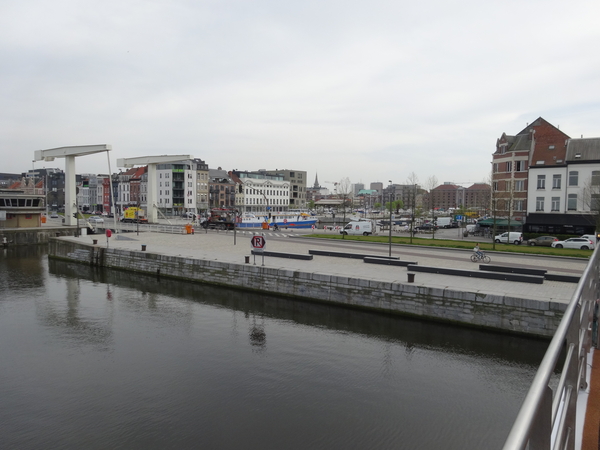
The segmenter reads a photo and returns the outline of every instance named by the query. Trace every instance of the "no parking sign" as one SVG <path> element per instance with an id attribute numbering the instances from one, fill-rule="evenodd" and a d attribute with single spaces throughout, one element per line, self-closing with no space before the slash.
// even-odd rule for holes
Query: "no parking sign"
<path id="1" fill-rule="evenodd" d="M 260 252 L 264 251 L 266 247 L 266 240 L 264 236 L 258 235 L 254 235 L 251 239 L 251 245 L 254 250 Z"/>

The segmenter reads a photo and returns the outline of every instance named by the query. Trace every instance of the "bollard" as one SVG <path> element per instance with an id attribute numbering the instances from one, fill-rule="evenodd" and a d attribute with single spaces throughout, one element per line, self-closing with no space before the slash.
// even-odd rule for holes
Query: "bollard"
<path id="1" fill-rule="evenodd" d="M 250 260 L 250 256 L 245 256 L 245 263 L 248 264 L 249 264 Z"/>
<path id="2" fill-rule="evenodd" d="M 147 245 L 143 244 L 141 246 L 141 251 L 146 251 L 146 246 Z"/>
<path id="3" fill-rule="evenodd" d="M 414 282 L 415 277 L 415 273 L 409 273 L 407 274 L 408 276 L 408 282 L 410 283 Z"/>

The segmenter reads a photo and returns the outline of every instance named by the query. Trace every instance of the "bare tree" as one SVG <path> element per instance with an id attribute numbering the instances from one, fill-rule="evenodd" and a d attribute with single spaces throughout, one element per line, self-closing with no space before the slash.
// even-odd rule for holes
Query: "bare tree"
<path id="1" fill-rule="evenodd" d="M 433 226 L 432 231 L 433 233 L 432 238 L 435 239 L 435 221 L 436 223 L 435 214 L 435 197 L 433 191 L 438 185 L 438 179 L 434 176 L 430 176 L 427 181 L 425 186 L 429 193 L 429 198 L 428 205 L 430 209 L 432 216 L 432 224 Z"/>
<path id="2" fill-rule="evenodd" d="M 349 198 L 351 198 L 352 190 L 350 179 L 346 177 L 340 180 L 337 185 L 337 193 L 339 198 L 342 199 L 343 217 L 343 227 L 346 223 L 346 209 Z M 342 237 L 344 240 L 345 235 L 342 233 Z"/>
<path id="3" fill-rule="evenodd" d="M 595 231 L 600 230 L 600 171 L 593 171 L 591 177 L 584 183 L 582 191 L 582 196 L 581 200 L 584 211 L 589 212 L 589 224 L 595 226 Z"/>
<path id="4" fill-rule="evenodd" d="M 405 207 L 410 207 L 411 211 L 410 238 L 411 245 L 414 235 L 414 226 L 417 207 L 417 199 L 418 179 L 417 175 L 413 171 L 409 176 L 407 180 L 407 184 L 411 186 L 408 192 L 409 194 L 404 200 Z"/>
<path id="5" fill-rule="evenodd" d="M 498 189 L 498 181 L 494 182 L 492 173 L 489 177 L 489 182 L 491 187 L 490 192 L 490 201 L 492 221 L 492 247 L 495 251 L 495 245 L 496 245 L 494 237 L 497 233 L 496 228 L 496 220 L 497 222 L 499 208 L 498 207 L 498 203 L 504 200 L 501 195 L 502 194 Z"/>

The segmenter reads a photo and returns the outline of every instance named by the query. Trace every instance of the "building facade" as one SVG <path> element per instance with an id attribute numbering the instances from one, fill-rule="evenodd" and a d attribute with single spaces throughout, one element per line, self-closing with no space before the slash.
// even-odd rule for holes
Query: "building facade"
<path id="1" fill-rule="evenodd" d="M 282 169 L 268 170 L 261 169 L 253 173 L 263 174 L 271 176 L 280 177 L 284 181 L 288 181 L 290 186 L 289 191 L 289 210 L 305 210 L 307 207 L 307 171 Z"/>
<path id="2" fill-rule="evenodd" d="M 574 235 L 593 234 L 600 229 L 599 219 L 600 213 L 600 138 L 587 138 L 585 139 L 570 139 L 567 143 L 566 155 L 562 161 L 551 164 L 536 164 L 530 167 L 529 174 L 530 183 L 528 193 L 528 203 L 527 218 L 524 231 L 533 233 L 554 234 L 570 234 Z"/>
<path id="3" fill-rule="evenodd" d="M 524 223 L 528 209 L 528 193 L 529 185 L 532 181 L 529 176 L 529 167 L 534 166 L 552 166 L 564 163 L 566 152 L 566 146 L 569 136 L 540 117 L 514 136 L 503 133 L 496 143 L 496 150 L 492 157 L 492 203 L 491 208 L 497 216 L 509 217 Z"/>
<path id="4" fill-rule="evenodd" d="M 265 173 L 232 171 L 232 177 L 241 183 L 236 191 L 240 192 L 238 199 L 238 205 L 241 212 L 264 213 L 284 212 L 290 210 L 291 200 L 290 190 L 291 188 L 291 182 L 284 179 L 283 175 L 272 175 Z"/>

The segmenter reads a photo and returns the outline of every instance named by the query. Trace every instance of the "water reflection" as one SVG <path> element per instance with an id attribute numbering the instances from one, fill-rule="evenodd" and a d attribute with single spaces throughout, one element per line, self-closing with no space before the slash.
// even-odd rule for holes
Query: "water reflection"
<path id="1" fill-rule="evenodd" d="M 223 288 L 117 271 L 99 269 L 61 261 L 49 260 L 49 273 L 62 277 L 86 278 L 94 282 L 129 289 L 117 300 L 137 312 L 160 312 L 157 317 L 179 323 L 189 322 L 186 317 L 191 311 L 182 303 L 165 301 L 165 296 L 216 306 L 243 313 L 248 324 L 250 340 L 255 347 L 266 347 L 266 336 L 263 318 L 268 317 L 282 319 L 309 326 L 361 334 L 385 340 L 404 343 L 405 354 L 408 359 L 416 348 L 447 351 L 472 355 L 480 355 L 510 361 L 514 364 L 536 364 L 547 348 L 547 341 L 472 329 L 445 324 L 354 310 Z"/>
<path id="2" fill-rule="evenodd" d="M 45 267 L 42 263 L 41 256 L 46 254 L 44 246 L 15 246 L 0 250 L 0 282 L 0 292 L 7 292 L 13 290 L 21 290 L 44 287 L 44 279 Z"/>
<path id="3" fill-rule="evenodd" d="M 540 341 L 257 294 L 103 269 L 40 258 L 39 269 L 26 271 L 30 288 L 17 292 L 1 290 L 0 339 L 11 344 L 0 349 L 6 368 L 0 375 L 0 448 L 72 447 L 77 448 L 283 448 L 290 449 L 407 448 L 497 448 L 505 435 L 547 343 Z M 15 266 L 23 264 L 15 254 Z"/>

